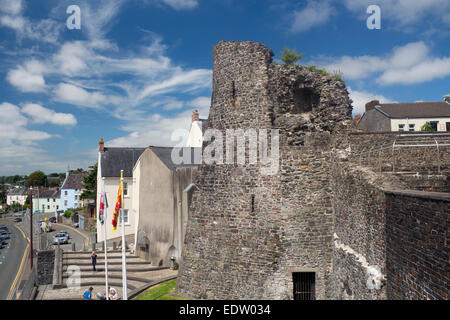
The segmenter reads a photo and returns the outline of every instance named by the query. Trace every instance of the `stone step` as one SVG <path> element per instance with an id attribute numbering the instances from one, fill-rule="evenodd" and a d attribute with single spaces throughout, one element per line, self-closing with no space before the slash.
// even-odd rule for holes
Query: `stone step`
<path id="1" fill-rule="evenodd" d="M 82 260 L 78 260 L 66 259 L 67 260 L 63 260 L 63 265 L 69 265 L 88 266 L 92 266 L 92 265 L 91 261 Z M 148 261 L 136 260 L 128 260 L 128 258 L 126 262 L 128 266 L 129 265 L 151 265 Z M 121 260 L 115 261 L 108 260 L 108 266 L 110 265 L 114 266 L 115 265 L 122 265 L 122 261 Z M 97 266 L 101 266 L 100 265 L 104 266 L 105 262 L 102 260 L 97 260 Z"/>
<path id="2" fill-rule="evenodd" d="M 155 268 L 154 270 L 143 272 L 136 272 L 128 270 L 127 274 L 127 278 L 137 281 L 147 281 L 146 279 L 151 275 L 157 276 L 162 273 L 160 271 L 169 269 Z M 81 273 L 81 278 L 105 278 L 105 271 L 100 271 L 95 272 L 93 271 L 87 271 Z M 112 271 L 108 270 L 108 278 L 122 279 L 122 272 Z M 66 273 L 63 274 L 63 279 L 66 279 L 70 277 L 70 275 Z"/>
<path id="3" fill-rule="evenodd" d="M 139 265 L 131 265 L 127 264 L 127 271 L 130 272 L 142 272 L 155 271 L 161 269 L 168 269 L 167 267 L 163 268 L 164 267 L 159 267 L 148 265 L 147 266 L 138 264 Z M 108 264 L 108 272 L 122 272 L 122 268 L 121 264 L 119 265 L 112 265 L 112 266 Z M 80 270 L 80 272 L 94 272 L 92 271 L 92 267 L 91 265 L 87 266 L 88 265 L 84 266 L 79 266 Z M 97 265 L 96 268 L 97 272 L 104 272 L 104 264 L 100 265 Z M 62 270 L 63 274 L 66 273 L 69 265 L 63 265 L 63 269 Z"/>
<path id="4" fill-rule="evenodd" d="M 81 280 L 80 284 L 80 288 L 84 288 L 86 289 L 91 286 L 95 289 L 99 289 L 100 288 L 95 288 L 100 286 L 102 288 L 99 290 L 94 290 L 94 292 L 102 292 L 104 293 L 105 284 L 105 280 L 104 278 L 102 279 L 93 279 Z M 109 287 L 112 287 L 118 290 L 119 295 L 121 295 L 122 291 L 122 283 L 121 278 L 120 280 L 116 280 L 110 281 L 108 283 Z M 139 287 L 145 285 L 141 282 L 137 283 L 133 281 L 127 281 L 127 287 L 128 291 L 134 290 Z M 64 281 L 64 288 L 67 288 L 66 283 L 66 281 Z M 120 287 L 120 292 L 119 290 Z"/>
<path id="5" fill-rule="evenodd" d="M 92 253 L 92 251 L 68 251 L 64 250 L 64 255 L 77 255 L 90 256 Z M 108 255 L 113 254 L 117 254 L 121 255 L 122 254 L 122 250 L 108 250 Z M 96 254 L 98 255 L 102 255 L 104 254 L 104 250 L 96 250 Z M 131 252 L 130 250 L 126 250 L 126 255 L 131 254 Z"/>
<path id="6" fill-rule="evenodd" d="M 87 260 L 91 261 L 91 259 L 90 255 L 88 256 L 66 255 L 68 256 L 63 255 L 63 259 L 66 260 L 66 259 L 77 260 Z M 108 260 L 118 260 L 122 259 L 122 255 L 108 255 Z M 129 259 L 142 259 L 138 256 L 132 255 L 126 255 L 126 258 Z M 104 255 L 97 255 L 97 261 L 102 260 L 104 259 Z"/>

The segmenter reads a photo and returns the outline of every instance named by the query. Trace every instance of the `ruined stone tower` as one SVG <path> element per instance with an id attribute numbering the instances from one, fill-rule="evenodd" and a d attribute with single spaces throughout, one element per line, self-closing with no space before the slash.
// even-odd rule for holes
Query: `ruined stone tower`
<path id="1" fill-rule="evenodd" d="M 299 274 L 313 275 L 315 299 L 325 299 L 330 297 L 328 290 L 332 268 L 333 238 L 333 223 L 328 172 L 332 139 L 335 133 L 345 129 L 351 124 L 351 102 L 343 82 L 301 66 L 284 66 L 272 63 L 273 52 L 261 44 L 249 42 L 220 42 L 214 49 L 213 95 L 209 118 L 209 128 L 222 130 L 231 129 L 279 129 L 279 171 L 273 175 L 261 174 L 259 163 L 255 164 L 201 165 L 195 183 L 198 189 L 194 192 L 177 286 L 179 292 L 195 298 L 206 299 L 293 299 L 294 277 Z"/>

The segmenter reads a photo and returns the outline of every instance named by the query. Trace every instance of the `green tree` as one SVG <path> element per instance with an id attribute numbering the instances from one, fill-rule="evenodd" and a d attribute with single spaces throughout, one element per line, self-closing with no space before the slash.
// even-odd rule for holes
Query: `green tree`
<path id="1" fill-rule="evenodd" d="M 27 187 L 34 186 L 46 186 L 47 184 L 47 177 L 44 172 L 40 171 L 35 171 L 29 175 L 25 182 L 25 186 Z"/>
<path id="2" fill-rule="evenodd" d="M 4 186 L 2 185 L 0 185 L 0 204 L 2 204 L 6 202 L 6 196 L 7 198 L 6 191 L 6 190 Z"/>
<path id="3" fill-rule="evenodd" d="M 426 122 L 421 128 L 421 131 L 430 132 L 434 132 L 437 130 L 431 126 L 430 122 Z"/>
<path id="4" fill-rule="evenodd" d="M 90 169 L 89 174 L 84 177 L 83 184 L 83 188 L 84 190 L 80 197 L 81 200 L 87 199 L 91 199 L 95 200 L 96 199 L 97 191 L 97 175 L 98 165 L 96 164 Z"/>
<path id="5" fill-rule="evenodd" d="M 281 60 L 287 65 L 296 65 L 298 60 L 300 60 L 303 56 L 303 54 L 298 54 L 294 48 L 294 50 L 288 49 L 290 48 L 285 47 L 282 54 Z"/>

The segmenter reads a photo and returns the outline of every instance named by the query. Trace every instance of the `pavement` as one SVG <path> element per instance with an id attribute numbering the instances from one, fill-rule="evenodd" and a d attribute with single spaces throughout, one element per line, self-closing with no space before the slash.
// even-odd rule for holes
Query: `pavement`
<path id="1" fill-rule="evenodd" d="M 97 293 L 106 293 L 105 276 L 104 253 L 97 252 L 97 271 L 92 270 L 90 251 L 82 252 L 78 252 L 64 251 L 63 256 L 62 276 L 64 287 L 60 289 L 52 289 L 52 285 L 40 286 L 36 300 L 78 300 L 82 299 L 82 295 L 91 285 L 94 289 L 93 294 L 93 300 L 97 300 Z M 177 275 L 179 271 L 153 266 L 148 262 L 132 254 L 128 250 L 127 255 L 127 293 L 129 294 L 138 289 L 166 279 L 174 279 Z M 115 288 L 118 292 L 120 297 L 123 297 L 122 284 L 122 266 L 121 264 L 122 254 L 120 250 L 108 252 L 108 268 L 109 286 Z"/>
<path id="2" fill-rule="evenodd" d="M 0 220 L 0 224 L 3 224 L 7 226 L 10 232 L 10 239 L 7 240 L 7 246 L 0 250 L 0 300 L 5 300 L 10 298 L 15 289 L 18 285 L 20 276 L 25 264 L 29 261 L 28 256 L 28 242 L 26 236 L 11 219 L 7 218 L 7 219 Z"/>

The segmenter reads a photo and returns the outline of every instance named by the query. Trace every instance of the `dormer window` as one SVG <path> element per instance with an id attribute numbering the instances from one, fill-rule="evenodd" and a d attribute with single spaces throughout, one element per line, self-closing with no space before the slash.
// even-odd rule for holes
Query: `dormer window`
<path id="1" fill-rule="evenodd" d="M 399 130 L 397 131 L 404 131 L 405 124 L 399 124 L 398 127 Z"/>

